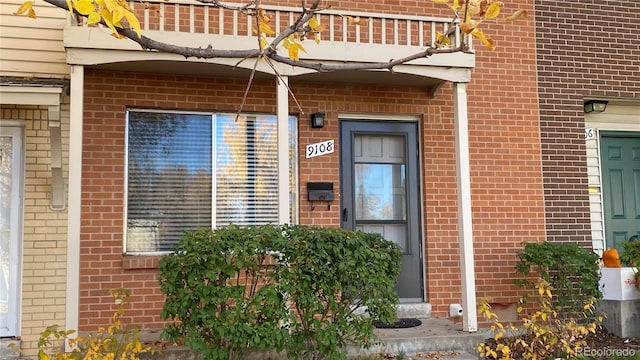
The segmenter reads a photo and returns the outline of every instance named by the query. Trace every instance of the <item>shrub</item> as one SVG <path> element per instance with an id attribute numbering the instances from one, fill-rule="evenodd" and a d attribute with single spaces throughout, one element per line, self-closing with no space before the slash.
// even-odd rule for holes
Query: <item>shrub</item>
<path id="1" fill-rule="evenodd" d="M 159 264 L 161 289 L 167 297 L 160 317 L 175 320 L 165 327 L 165 336 L 172 341 L 183 341 L 185 345 L 209 359 L 239 359 L 247 349 L 282 349 L 288 336 L 287 329 L 278 325 L 287 315 L 284 295 L 277 281 L 282 263 L 273 259 L 272 254 L 282 251 L 285 244 L 281 229 L 273 226 L 247 227 L 228 226 L 215 232 L 209 229 L 185 233 L 179 244 L 179 250 L 162 258 Z"/>
<path id="2" fill-rule="evenodd" d="M 620 259 L 622 263 L 628 266 L 635 267 L 635 282 L 636 287 L 640 288 L 640 270 L 639 272 L 640 264 L 640 240 L 637 235 L 633 235 L 629 241 L 622 242 L 622 252 L 620 255 Z"/>
<path id="3" fill-rule="evenodd" d="M 297 226 L 286 229 L 290 246 L 284 256 L 285 261 L 291 265 L 282 275 L 282 285 L 293 305 L 294 317 L 290 322 L 291 340 L 287 347 L 289 355 L 299 358 L 343 358 L 342 350 L 349 343 L 356 343 L 364 347 L 369 347 L 374 339 L 372 318 L 385 322 L 393 322 L 396 316 L 397 293 L 393 290 L 400 267 L 401 254 L 397 245 L 383 239 L 380 235 L 332 228 L 314 228 Z M 355 315 L 356 308 L 366 308 L 370 318 Z"/>
<path id="4" fill-rule="evenodd" d="M 599 286 L 600 273 L 598 263 L 598 256 L 594 253 L 573 243 L 558 243 L 545 242 L 541 243 L 525 243 L 524 248 L 518 255 L 519 260 L 516 265 L 516 272 L 524 278 L 515 279 L 514 283 L 522 287 L 528 287 L 535 290 L 538 285 L 538 280 L 531 280 L 531 275 L 536 275 L 548 283 L 553 290 L 554 294 L 552 302 L 556 310 L 561 309 L 568 314 L 574 313 L 578 314 L 582 313 L 585 299 L 594 298 L 598 301 L 602 296 Z"/>
<path id="5" fill-rule="evenodd" d="M 121 318 L 125 313 L 124 307 L 129 297 L 129 291 L 122 288 L 110 290 L 110 294 L 114 299 L 117 308 L 112 317 L 113 322 L 108 328 L 99 328 L 97 332 L 89 334 L 87 338 L 79 337 L 71 338 L 76 331 L 72 329 L 68 330 L 62 330 L 56 325 L 49 326 L 41 333 L 38 342 L 38 360 L 48 360 L 52 359 L 61 360 L 107 360 L 118 359 L 139 360 L 139 355 L 145 353 L 153 353 L 155 349 L 141 344 L 138 330 L 123 324 Z M 69 343 L 73 348 L 69 353 L 64 351 L 65 341 Z"/>
<path id="6" fill-rule="evenodd" d="M 214 231 L 209 229 L 186 233 L 173 253 L 162 258 L 160 262 L 160 285 L 167 298 L 161 316 L 172 321 L 165 329 L 165 336 L 174 341 L 182 339 L 186 345 L 210 359 L 240 358 L 245 351 L 270 349 L 287 352 L 292 357 L 312 359 L 331 359 L 344 358 L 343 348 L 347 343 L 355 342 L 365 347 L 370 345 L 374 337 L 372 319 L 393 321 L 397 296 L 393 290 L 400 266 L 401 256 L 399 248 L 379 235 L 335 229 L 300 226 L 272 226 L 239 227 L 231 225 Z M 357 307 L 367 307 L 371 319 L 353 315 Z"/>
<path id="7" fill-rule="evenodd" d="M 479 314 L 493 323 L 491 328 L 495 333 L 494 338 L 478 345 L 477 350 L 482 358 L 505 360 L 521 359 L 530 360 L 563 358 L 575 358 L 587 344 L 586 339 L 588 335 L 594 333 L 602 319 L 601 317 L 595 318 L 595 307 L 597 300 L 593 297 L 584 300 L 582 312 L 573 313 L 568 317 L 560 315 L 554 304 L 551 286 L 544 280 L 540 279 L 535 286 L 535 294 L 537 306 L 535 313 L 523 316 L 524 333 L 520 334 L 513 325 L 505 325 L 500 322 L 496 314 L 492 312 L 488 299 L 479 304 Z M 523 308 L 519 305 L 517 313 L 523 314 Z M 521 304 L 526 300 L 521 299 Z"/>

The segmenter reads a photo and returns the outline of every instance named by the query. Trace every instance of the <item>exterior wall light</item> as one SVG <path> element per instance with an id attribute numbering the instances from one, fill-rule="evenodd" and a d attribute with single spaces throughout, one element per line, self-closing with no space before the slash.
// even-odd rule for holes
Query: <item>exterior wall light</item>
<path id="1" fill-rule="evenodd" d="M 311 127 L 314 128 L 323 128 L 324 125 L 325 113 L 321 112 L 311 113 Z"/>
<path id="2" fill-rule="evenodd" d="M 589 100 L 584 103 L 584 113 L 600 112 L 604 112 L 608 103 L 608 101 L 600 100 Z"/>

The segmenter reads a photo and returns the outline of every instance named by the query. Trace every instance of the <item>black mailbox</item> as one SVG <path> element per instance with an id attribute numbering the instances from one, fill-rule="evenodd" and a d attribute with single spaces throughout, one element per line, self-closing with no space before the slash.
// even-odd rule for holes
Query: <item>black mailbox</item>
<path id="1" fill-rule="evenodd" d="M 308 200 L 311 201 L 334 201 L 333 183 L 329 182 L 307 182 Z"/>

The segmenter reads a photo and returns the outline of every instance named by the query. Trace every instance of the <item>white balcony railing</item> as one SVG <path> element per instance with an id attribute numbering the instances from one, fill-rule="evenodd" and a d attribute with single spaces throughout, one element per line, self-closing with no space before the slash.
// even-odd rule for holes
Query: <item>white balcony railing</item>
<path id="1" fill-rule="evenodd" d="M 323 40 L 346 43 L 364 43 L 386 45 L 400 45 L 416 47 L 423 47 L 435 43 L 437 30 L 444 34 L 450 26 L 451 19 L 402 15 L 324 10 L 317 15 L 318 20 L 326 29 L 321 36 Z M 169 2 L 161 0 L 150 0 L 143 4 L 132 2 L 131 5 L 140 20 L 144 31 L 155 31 L 238 36 L 252 36 L 253 18 L 235 11 L 218 8 L 194 1 L 182 0 L 173 0 Z M 272 16 L 272 26 L 276 32 L 284 31 L 301 12 L 299 8 L 290 7 L 264 6 L 267 13 Z M 361 25 L 350 24 L 349 17 L 362 19 Z M 460 35 L 457 30 L 454 34 L 453 43 L 459 44 Z"/>
<path id="2" fill-rule="evenodd" d="M 317 61 L 356 62 L 383 62 L 411 55 L 425 49 L 436 42 L 437 32 L 446 33 L 451 25 L 451 19 L 419 16 L 327 10 L 323 10 L 315 15 L 324 29 L 320 35 L 321 43 L 317 45 L 311 41 L 305 45 L 306 52 L 300 54 L 301 58 Z M 155 39 L 180 46 L 206 47 L 210 45 L 219 50 L 246 49 L 257 47 L 257 40 L 253 32 L 255 18 L 239 12 L 215 7 L 193 0 L 150 0 L 143 2 L 131 1 L 131 6 L 140 21 L 143 34 Z M 127 61 L 124 57 L 105 56 L 100 54 L 92 58 L 87 52 L 92 50 L 141 50 L 139 46 L 131 42 L 125 45 L 109 35 L 109 31 L 98 31 L 85 25 L 69 23 L 65 31 L 65 48 L 73 53 L 73 60 L 86 63 L 99 63 L 103 58 L 115 61 Z M 409 66 L 434 66 L 443 69 L 471 69 L 474 65 L 474 55 L 469 53 L 455 53 L 435 56 L 412 61 Z M 271 26 L 278 34 L 292 24 L 302 11 L 299 7 L 265 6 L 266 13 L 271 16 Z M 451 43 L 456 46 L 463 40 L 457 25 L 451 36 Z M 138 51 L 136 56 L 131 52 L 126 55 L 131 60 L 144 60 L 144 52 Z M 406 72 L 428 76 L 434 76 L 432 71 L 413 69 Z M 360 18 L 360 25 L 353 24 L 349 19 Z"/>

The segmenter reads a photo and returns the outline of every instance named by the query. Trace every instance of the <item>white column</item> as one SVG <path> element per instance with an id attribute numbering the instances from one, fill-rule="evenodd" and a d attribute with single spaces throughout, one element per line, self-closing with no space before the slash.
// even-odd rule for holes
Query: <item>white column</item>
<path id="1" fill-rule="evenodd" d="M 277 84 L 277 137 L 278 159 L 278 219 L 280 224 L 287 224 L 291 222 L 290 215 L 290 202 L 289 195 L 290 191 L 289 178 L 289 151 L 288 128 L 289 105 L 288 102 L 288 77 L 283 76 L 276 78 Z"/>
<path id="2" fill-rule="evenodd" d="M 69 141 L 68 198 L 68 227 L 67 250 L 67 262 L 66 311 L 66 321 L 65 328 L 78 330 L 79 322 L 80 242 L 81 216 L 81 193 L 82 169 L 83 114 L 84 66 L 71 66 L 70 95 L 70 118 Z"/>
<path id="3" fill-rule="evenodd" d="M 456 167 L 458 202 L 458 219 L 460 254 L 460 261 L 462 289 L 463 323 L 463 330 L 470 332 L 478 331 L 476 300 L 473 242 L 472 215 L 471 190 L 469 155 L 468 112 L 466 83 L 454 83 L 454 107 Z"/>

